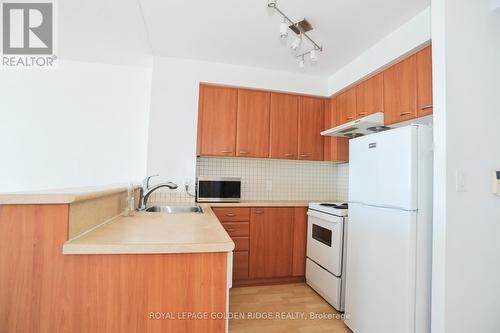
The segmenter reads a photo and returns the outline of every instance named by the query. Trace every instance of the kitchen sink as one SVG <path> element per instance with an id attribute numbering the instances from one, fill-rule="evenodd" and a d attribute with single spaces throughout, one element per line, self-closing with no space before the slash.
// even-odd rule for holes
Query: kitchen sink
<path id="1" fill-rule="evenodd" d="M 193 205 L 195 206 L 152 206 L 148 207 L 143 211 L 147 212 L 166 213 L 172 214 L 173 213 L 203 213 L 203 209 L 199 206 L 197 205 Z"/>

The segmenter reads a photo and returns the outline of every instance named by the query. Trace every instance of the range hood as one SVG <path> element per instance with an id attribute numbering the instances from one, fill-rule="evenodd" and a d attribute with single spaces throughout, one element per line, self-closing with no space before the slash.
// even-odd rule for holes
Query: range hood
<path id="1" fill-rule="evenodd" d="M 384 126 L 384 112 L 378 112 L 367 116 L 341 125 L 321 132 L 321 136 L 326 136 L 343 137 L 351 139 L 357 137 L 375 133 L 390 129 L 389 127 Z"/>

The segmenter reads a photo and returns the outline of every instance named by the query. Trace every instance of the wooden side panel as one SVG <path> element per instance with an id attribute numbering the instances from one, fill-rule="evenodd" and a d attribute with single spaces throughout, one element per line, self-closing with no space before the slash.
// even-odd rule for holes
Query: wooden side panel
<path id="1" fill-rule="evenodd" d="M 271 115 L 270 144 L 270 157 L 277 159 L 298 159 L 298 103 L 299 97 L 293 95 L 277 93 L 271 93 L 271 104 L 270 111 Z"/>
<path id="2" fill-rule="evenodd" d="M 307 207 L 296 207 L 294 210 L 293 247 L 293 251 L 292 274 L 294 276 L 305 276 L 306 253 L 307 231 Z"/>
<path id="3" fill-rule="evenodd" d="M 416 56 L 417 58 L 417 93 L 418 101 L 417 114 L 419 117 L 429 115 L 433 113 L 433 103 L 432 80 L 432 46 L 429 46 L 424 49 L 418 52 Z"/>
<path id="4" fill-rule="evenodd" d="M 237 124 L 236 156 L 243 157 L 261 157 L 259 158 L 269 157 L 269 144 L 270 122 L 270 93 L 263 91 L 238 89 L 238 101 Z"/>
<path id="5" fill-rule="evenodd" d="M 293 236 L 293 230 L 294 208 L 253 208 L 251 211 L 250 234 L 250 249 L 249 272 L 249 278 L 259 278 L 282 277 L 291 276 L 292 270 Z"/>
<path id="6" fill-rule="evenodd" d="M 236 156 L 236 131 L 237 109 L 237 100 L 238 90 L 233 88 L 204 85 L 200 85 L 198 140 L 199 147 L 198 151 L 199 155 L 206 156 Z"/>
<path id="7" fill-rule="evenodd" d="M 339 125 L 352 121 L 356 118 L 357 107 L 356 104 L 356 89 L 357 88 L 353 87 L 337 96 L 336 101 L 337 99 L 337 108 Z"/>
<path id="8" fill-rule="evenodd" d="M 150 317 L 152 312 L 226 312 L 226 286 L 227 253 L 217 253 L 157 255 L 100 255 L 62 256 L 62 245 L 67 240 L 68 205 L 19 206 L 13 205 L 0 205 L 0 332 L 48 333 L 59 332 L 94 332 L 99 333 L 134 332 L 225 332 L 225 320 L 179 320 L 169 319 L 157 320 Z"/>
<path id="9" fill-rule="evenodd" d="M 384 112 L 383 95 L 384 97 L 383 74 L 384 73 L 380 73 L 366 80 L 359 84 L 356 88 L 356 119 L 365 117 L 366 116 L 378 112 Z"/>
<path id="10" fill-rule="evenodd" d="M 417 99 L 416 56 L 413 55 L 397 64 L 384 71 L 384 97 L 385 119 L 385 124 L 392 124 L 415 118 L 417 115 Z"/>
<path id="11" fill-rule="evenodd" d="M 324 128 L 324 99 L 320 98 L 300 96 L 299 99 L 299 116 L 298 157 L 301 160 L 307 160 L 322 161 L 324 152 L 324 138 L 319 134 Z"/>

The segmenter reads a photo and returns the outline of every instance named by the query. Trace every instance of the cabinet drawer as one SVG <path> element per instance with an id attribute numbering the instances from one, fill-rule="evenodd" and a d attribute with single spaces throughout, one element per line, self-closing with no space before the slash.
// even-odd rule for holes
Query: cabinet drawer
<path id="1" fill-rule="evenodd" d="M 248 279 L 249 265 L 249 256 L 248 251 L 244 251 L 242 252 L 233 252 L 233 279 L 236 280 L 244 280 Z"/>
<path id="2" fill-rule="evenodd" d="M 220 208 L 213 208 L 213 210 L 218 219 L 222 222 L 240 222 L 238 221 L 248 222 L 249 220 L 250 211 L 249 208 L 222 208 L 218 207 Z"/>
<path id="3" fill-rule="evenodd" d="M 249 236 L 249 223 L 247 222 L 244 223 L 238 222 L 234 223 L 222 223 L 223 226 L 231 238 L 236 237 L 245 237 Z"/>
<path id="4" fill-rule="evenodd" d="M 235 244 L 235 247 L 234 251 L 248 251 L 249 247 L 249 237 L 233 237 L 232 239 Z"/>

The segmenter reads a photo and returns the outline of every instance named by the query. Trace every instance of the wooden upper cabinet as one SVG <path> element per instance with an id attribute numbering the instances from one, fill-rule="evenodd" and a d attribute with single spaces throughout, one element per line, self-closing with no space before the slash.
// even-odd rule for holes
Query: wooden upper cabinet
<path id="1" fill-rule="evenodd" d="M 198 125 L 198 155 L 205 156 L 236 156 L 236 134 L 237 112 L 237 104 L 238 90 L 233 88 L 222 87 L 206 85 L 200 85 Z"/>
<path id="2" fill-rule="evenodd" d="M 251 208 L 250 231 L 250 240 L 249 279 L 260 278 L 287 277 L 292 275 L 293 239 L 294 208 Z"/>
<path id="3" fill-rule="evenodd" d="M 384 71 L 384 95 L 385 123 L 386 125 L 412 119 L 417 117 L 417 84 L 416 55 L 413 55 L 397 64 Z"/>
<path id="4" fill-rule="evenodd" d="M 416 54 L 417 68 L 417 100 L 418 98 L 417 114 L 419 117 L 429 115 L 433 113 L 433 104 L 432 81 L 432 46 L 429 46 L 424 49 L 420 51 Z"/>
<path id="5" fill-rule="evenodd" d="M 360 83 L 356 88 L 356 119 L 362 118 L 368 115 L 378 112 L 384 112 L 383 97 L 384 96 L 383 73 L 380 73 Z"/>
<path id="6" fill-rule="evenodd" d="M 298 159 L 298 109 L 299 97 L 293 95 L 277 93 L 271 93 L 270 114 L 270 157 L 277 159 Z"/>
<path id="7" fill-rule="evenodd" d="M 270 93 L 261 91 L 254 90 L 238 89 L 237 116 L 236 145 L 236 156 L 243 157 L 269 157 L 270 105 Z"/>
<path id="8" fill-rule="evenodd" d="M 322 98 L 299 96 L 299 110 L 298 133 L 298 159 L 303 160 L 309 160 L 322 161 L 324 154 L 324 138 L 319 134 L 324 128 L 324 99 Z"/>
<path id="9" fill-rule="evenodd" d="M 349 142 L 347 138 L 329 137 L 325 137 L 324 142 L 324 161 L 333 161 L 348 162 L 349 152 Z M 337 109 L 337 98 L 331 98 L 325 101 L 325 119 L 324 130 L 329 129 L 335 127 L 339 125 L 339 119 Z"/>
<path id="10" fill-rule="evenodd" d="M 356 119 L 357 109 L 356 102 L 357 104 L 356 97 L 356 88 L 354 87 L 344 92 L 337 96 L 336 101 L 337 99 L 337 106 L 338 118 L 339 124 L 343 124 L 352 121 Z"/>

